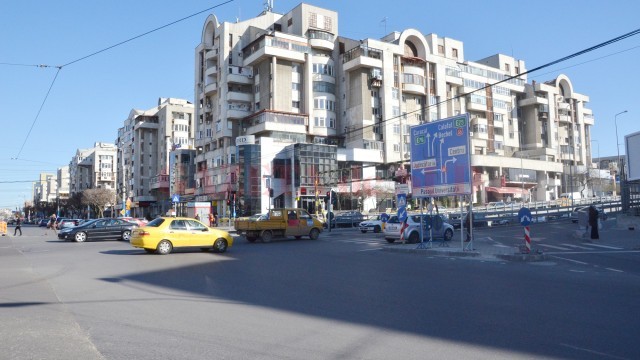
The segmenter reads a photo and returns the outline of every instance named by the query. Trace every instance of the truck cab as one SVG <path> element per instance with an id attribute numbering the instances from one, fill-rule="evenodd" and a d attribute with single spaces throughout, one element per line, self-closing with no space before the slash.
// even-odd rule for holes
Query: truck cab
<path id="1" fill-rule="evenodd" d="M 314 240 L 318 238 L 323 229 L 323 223 L 319 220 L 311 216 L 306 210 L 297 208 L 280 208 L 278 209 L 272 209 L 268 212 L 266 217 L 241 219 L 236 220 L 235 224 L 235 228 L 238 234 L 245 236 L 249 242 L 254 242 L 259 239 L 265 242 L 270 242 L 273 237 L 288 237 L 292 236 L 298 239 L 307 236 Z"/>

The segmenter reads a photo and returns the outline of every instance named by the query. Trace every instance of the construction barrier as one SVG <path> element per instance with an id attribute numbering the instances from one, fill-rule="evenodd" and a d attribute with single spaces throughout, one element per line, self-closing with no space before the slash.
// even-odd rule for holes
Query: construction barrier
<path id="1" fill-rule="evenodd" d="M 3 236 L 7 235 L 7 223 L 4 221 L 0 221 L 0 234 Z"/>

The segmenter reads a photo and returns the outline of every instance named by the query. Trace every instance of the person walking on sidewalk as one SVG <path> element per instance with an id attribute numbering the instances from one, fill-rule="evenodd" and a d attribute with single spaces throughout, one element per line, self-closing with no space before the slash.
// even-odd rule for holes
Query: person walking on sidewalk
<path id="1" fill-rule="evenodd" d="M 22 221 L 19 215 L 18 217 L 17 215 L 16 219 L 16 223 L 14 232 L 14 236 L 16 236 L 16 234 L 19 230 L 20 233 L 20 236 L 22 236 L 22 234 L 21 225 Z"/>
<path id="2" fill-rule="evenodd" d="M 588 210 L 588 217 L 589 225 L 591 228 L 591 239 L 599 239 L 598 226 L 598 221 L 599 213 L 595 206 L 591 205 Z"/>
<path id="3" fill-rule="evenodd" d="M 56 229 L 57 223 L 56 225 L 57 219 L 55 212 L 54 214 L 52 214 L 49 221 L 47 225 L 47 230 L 46 230 L 44 235 L 48 234 L 48 230 L 51 229 L 54 231 L 54 234 L 57 234 Z"/>

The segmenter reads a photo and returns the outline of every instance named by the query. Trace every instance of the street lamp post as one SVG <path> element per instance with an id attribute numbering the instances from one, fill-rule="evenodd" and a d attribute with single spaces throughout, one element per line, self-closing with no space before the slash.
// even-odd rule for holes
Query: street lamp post
<path id="1" fill-rule="evenodd" d="M 600 160 L 599 141 L 594 139 L 592 139 L 591 142 L 596 142 L 597 144 L 598 165 L 597 167 L 598 173 L 598 180 L 600 196 L 602 196 L 602 184 L 600 170 Z"/>
<path id="2" fill-rule="evenodd" d="M 618 132 L 617 125 L 617 118 L 618 116 L 628 112 L 629 111 L 625 110 L 614 115 L 614 122 L 616 134 L 617 155 L 617 171 L 616 176 L 617 174 L 621 182 L 622 180 L 620 173 L 621 175 L 621 162 L 619 148 Z M 614 185 L 615 183 L 615 178 L 614 180 Z"/>

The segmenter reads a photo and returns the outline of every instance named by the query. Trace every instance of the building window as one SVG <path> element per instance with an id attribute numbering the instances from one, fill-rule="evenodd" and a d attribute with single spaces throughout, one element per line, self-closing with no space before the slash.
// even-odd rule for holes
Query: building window
<path id="1" fill-rule="evenodd" d="M 454 58 L 458 58 L 458 49 L 454 48 L 452 48 L 452 54 Z"/>
<path id="2" fill-rule="evenodd" d="M 396 134 L 400 134 L 400 124 L 393 124 L 393 133 Z"/>
<path id="3" fill-rule="evenodd" d="M 400 145 L 398 144 L 393 144 L 393 151 L 396 152 L 400 152 Z"/>
<path id="4" fill-rule="evenodd" d="M 444 53 L 444 46 L 442 45 L 438 45 L 438 54 L 439 54 L 443 55 Z"/>
<path id="5" fill-rule="evenodd" d="M 509 64 L 505 64 L 505 71 L 509 72 L 510 70 L 510 65 Z"/>
<path id="6" fill-rule="evenodd" d="M 292 18 L 289 18 L 287 24 L 289 27 L 292 26 L 293 21 Z"/>

